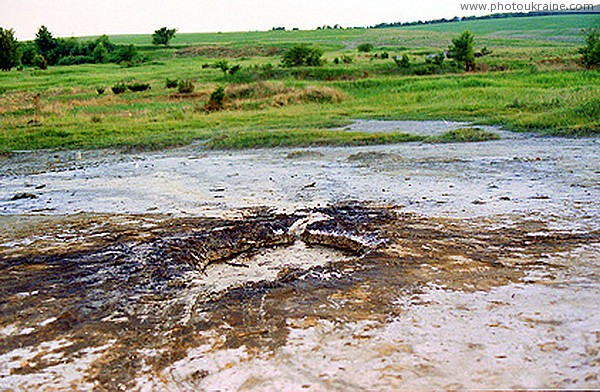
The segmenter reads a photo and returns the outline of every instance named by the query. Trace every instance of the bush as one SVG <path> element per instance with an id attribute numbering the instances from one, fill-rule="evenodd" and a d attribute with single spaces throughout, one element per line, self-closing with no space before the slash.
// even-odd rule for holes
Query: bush
<path id="1" fill-rule="evenodd" d="M 358 44 L 357 49 L 360 52 L 368 53 L 374 50 L 374 45 L 369 43 L 363 43 L 359 45 Z"/>
<path id="2" fill-rule="evenodd" d="M 241 65 L 236 65 L 229 68 L 229 74 L 232 75 L 236 74 L 241 68 Z"/>
<path id="3" fill-rule="evenodd" d="M 474 35 L 467 30 L 465 30 L 460 36 L 452 40 L 452 43 L 449 47 L 449 57 L 464 65 L 465 69 L 467 72 L 474 69 L 475 60 L 474 49 Z"/>
<path id="4" fill-rule="evenodd" d="M 60 58 L 60 59 L 57 64 L 58 65 L 66 66 L 70 65 L 89 64 L 95 63 L 95 62 L 94 58 L 90 56 L 76 55 L 77 56 L 68 56 Z"/>
<path id="5" fill-rule="evenodd" d="M 127 85 L 127 87 L 130 91 L 135 92 L 145 91 L 151 88 L 150 84 L 146 83 L 144 83 L 134 82 L 134 83 Z"/>
<path id="6" fill-rule="evenodd" d="M 117 63 L 133 64 L 137 63 L 142 62 L 142 59 L 138 53 L 137 48 L 133 45 L 128 45 L 126 46 L 120 46 L 115 52 L 113 56 L 113 61 Z"/>
<path id="7" fill-rule="evenodd" d="M 395 56 L 393 59 L 397 66 L 403 68 L 409 68 L 411 64 L 409 56 L 407 54 L 403 54 L 401 58 L 399 56 Z"/>
<path id="8" fill-rule="evenodd" d="M 389 53 L 387 52 L 382 52 L 380 56 L 381 59 L 389 59 Z"/>
<path id="9" fill-rule="evenodd" d="M 168 78 L 166 78 L 166 82 L 165 84 L 166 88 L 176 88 L 178 87 L 179 81 L 178 79 L 174 79 L 172 80 Z"/>
<path id="10" fill-rule="evenodd" d="M 183 80 L 178 82 L 178 92 L 182 94 L 189 94 L 193 93 L 195 89 L 195 85 L 189 80 Z"/>
<path id="11" fill-rule="evenodd" d="M 217 68 L 220 69 L 225 75 L 229 69 L 229 65 L 227 60 L 223 59 L 216 61 L 214 65 L 216 69 Z"/>
<path id="12" fill-rule="evenodd" d="M 152 36 L 152 43 L 155 45 L 163 45 L 168 46 L 169 43 L 171 39 L 175 36 L 177 29 L 169 29 L 166 27 L 162 27 L 154 32 Z"/>
<path id="13" fill-rule="evenodd" d="M 99 95 L 103 95 L 105 91 L 105 88 L 103 87 L 98 87 L 96 90 Z"/>
<path id="14" fill-rule="evenodd" d="M 600 31 L 597 29 L 590 29 L 585 31 L 586 37 L 585 41 L 586 45 L 577 51 L 582 55 L 582 62 L 587 68 L 591 68 L 600 66 Z"/>
<path id="15" fill-rule="evenodd" d="M 305 66 L 320 66 L 324 64 L 324 60 L 322 58 L 323 52 L 321 49 L 302 44 L 298 44 L 293 47 L 284 53 L 282 60 L 282 65 L 286 67 Z"/>
<path id="16" fill-rule="evenodd" d="M 219 86 L 210 94 L 209 100 L 205 106 L 205 110 L 209 112 L 221 110 L 224 106 L 225 94 L 225 90 L 223 86 Z"/>
<path id="17" fill-rule="evenodd" d="M 123 83 L 117 83 L 111 87 L 112 92 L 117 95 L 123 93 L 127 90 L 127 86 Z"/>
<path id="18" fill-rule="evenodd" d="M 39 69 L 46 70 L 48 66 L 48 63 L 45 58 L 40 54 L 38 54 L 34 56 L 33 61 L 33 65 L 39 68 Z"/>
<path id="19" fill-rule="evenodd" d="M 11 28 L 6 30 L 0 27 L 0 69 L 4 71 L 8 71 L 14 67 L 18 67 L 21 63 L 21 55 L 20 44 L 14 36 L 14 32 Z"/>

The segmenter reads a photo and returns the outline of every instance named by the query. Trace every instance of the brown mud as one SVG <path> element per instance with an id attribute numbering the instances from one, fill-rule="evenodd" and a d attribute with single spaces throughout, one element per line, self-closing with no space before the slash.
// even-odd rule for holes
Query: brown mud
<path id="1" fill-rule="evenodd" d="M 14 228 L 0 237 L 0 336 L 0 387 L 24 389 L 64 388 L 110 390 L 148 388 L 211 389 L 211 376 L 220 373 L 211 366 L 197 365 L 189 354 L 200 349 L 204 358 L 211 353 L 234 353 L 221 371 L 252 362 L 252 358 L 276 358 L 300 333 L 325 325 L 367 325 L 366 330 L 354 335 L 355 340 L 370 339 L 371 333 L 407 311 L 396 305 L 399 298 L 416 298 L 433 285 L 449 292 L 477 293 L 520 282 L 540 273 L 550 283 L 565 266 L 553 263 L 553 257 L 599 243 L 599 232 L 560 231 L 547 228 L 544 222 L 511 215 L 468 219 L 434 218 L 406 212 L 394 206 L 365 203 L 342 203 L 285 215 L 265 209 L 240 210 L 240 218 L 181 218 L 159 215 L 80 214 L 71 216 L 2 218 L 2 224 Z M 298 258 L 303 251 L 323 260 L 319 264 L 277 262 L 268 256 L 271 251 Z M 249 281 L 234 277 L 227 283 L 226 271 L 240 271 L 243 276 L 263 267 L 272 269 L 271 275 Z M 279 384 L 263 384 L 254 372 L 232 389 L 275 387 Z M 220 289 L 200 284 L 201 280 L 226 282 Z M 342 384 L 320 384 L 320 388 L 343 388 Z M 391 346 L 390 353 L 402 352 L 402 345 Z M 368 386 L 397 386 L 397 384 L 364 384 Z"/>

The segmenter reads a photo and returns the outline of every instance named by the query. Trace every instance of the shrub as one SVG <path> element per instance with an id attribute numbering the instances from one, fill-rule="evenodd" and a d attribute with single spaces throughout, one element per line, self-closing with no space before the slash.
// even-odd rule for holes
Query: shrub
<path id="1" fill-rule="evenodd" d="M 351 64 L 353 61 L 353 57 L 347 55 L 343 55 L 342 58 L 342 62 L 346 64 Z"/>
<path id="2" fill-rule="evenodd" d="M 127 87 L 130 91 L 135 92 L 145 91 L 151 88 L 150 84 L 146 83 L 144 83 L 134 82 L 134 83 L 127 85 Z"/>
<path id="3" fill-rule="evenodd" d="M 113 56 L 113 61 L 117 63 L 121 63 L 132 64 L 142 62 L 142 59 L 138 53 L 137 48 L 131 44 L 132 45 L 120 46 L 115 52 Z"/>
<path id="4" fill-rule="evenodd" d="M 14 67 L 20 66 L 21 61 L 21 55 L 20 44 L 14 36 L 14 32 L 11 28 L 6 30 L 0 27 L 0 69 L 4 71 L 8 71 Z"/>
<path id="5" fill-rule="evenodd" d="M 183 80 L 178 82 L 178 92 L 182 94 L 189 94 L 193 93 L 195 89 L 195 85 L 189 80 Z"/>
<path id="6" fill-rule="evenodd" d="M 467 30 L 465 30 L 460 36 L 452 40 L 452 43 L 449 47 L 449 57 L 464 65 L 465 69 L 467 72 L 474 69 L 474 65 L 475 59 L 473 41 L 474 43 L 474 35 Z"/>
<path id="7" fill-rule="evenodd" d="M 410 66 L 411 65 L 409 56 L 407 54 L 403 54 L 401 58 L 399 56 L 395 56 L 393 59 L 397 66 L 403 68 L 409 68 Z"/>
<path id="8" fill-rule="evenodd" d="M 241 69 L 241 65 L 236 65 L 229 68 L 229 73 L 230 75 L 234 75 L 236 73 Z"/>
<path id="9" fill-rule="evenodd" d="M 223 86 L 218 86 L 211 94 L 208 101 L 205 106 L 205 110 L 209 112 L 216 111 L 223 109 L 225 97 L 225 90 Z"/>
<path id="10" fill-rule="evenodd" d="M 100 95 L 104 94 L 105 90 L 105 88 L 103 87 L 98 87 L 96 90 L 98 94 L 99 95 Z"/>
<path id="11" fill-rule="evenodd" d="M 111 87 L 112 92 L 117 95 L 123 93 L 127 90 L 127 86 L 123 83 L 117 83 Z"/>
<path id="12" fill-rule="evenodd" d="M 229 69 L 228 61 L 224 59 L 223 59 L 215 62 L 214 67 L 220 69 L 225 75 Z"/>
<path id="13" fill-rule="evenodd" d="M 389 53 L 387 52 L 382 52 L 380 56 L 381 59 L 389 59 Z"/>
<path id="14" fill-rule="evenodd" d="M 155 45 L 161 45 L 168 46 L 170 40 L 174 37 L 177 30 L 178 29 L 169 29 L 166 27 L 162 27 L 154 32 L 152 36 L 152 43 Z"/>
<path id="15" fill-rule="evenodd" d="M 363 43 L 359 45 L 358 44 L 357 49 L 360 52 L 368 53 L 374 50 L 374 45 L 369 43 Z"/>
<path id="16" fill-rule="evenodd" d="M 591 68 L 600 66 L 600 31 L 597 29 L 590 29 L 583 32 L 587 33 L 585 41 L 586 45 L 577 51 L 582 55 L 582 62 L 587 68 Z"/>
<path id="17" fill-rule="evenodd" d="M 177 79 L 172 79 L 166 78 L 166 82 L 165 84 L 166 88 L 177 88 L 179 83 L 179 80 Z"/>
<path id="18" fill-rule="evenodd" d="M 74 55 L 76 56 L 68 56 L 60 58 L 60 59 L 57 63 L 57 65 L 71 65 L 86 64 L 90 64 L 95 62 L 94 58 L 90 56 L 78 55 Z"/>
<path id="19" fill-rule="evenodd" d="M 322 58 L 323 52 L 321 49 L 302 44 L 298 44 L 293 47 L 284 53 L 282 60 L 282 65 L 286 67 L 305 66 L 320 66 L 324 64 L 324 60 Z"/>
<path id="20" fill-rule="evenodd" d="M 33 65 L 43 70 L 47 69 L 48 65 L 48 63 L 45 58 L 41 54 L 37 54 L 33 59 Z"/>

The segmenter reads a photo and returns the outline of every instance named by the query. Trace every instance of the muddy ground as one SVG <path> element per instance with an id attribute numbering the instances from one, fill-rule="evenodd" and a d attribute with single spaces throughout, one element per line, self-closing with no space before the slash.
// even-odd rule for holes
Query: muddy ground
<path id="1" fill-rule="evenodd" d="M 0 389 L 196 390 L 348 390 L 414 388 L 600 388 L 600 213 L 600 143 L 595 139 L 559 139 L 501 132 L 503 140 L 471 144 L 408 144 L 370 147 L 283 149 L 224 152 L 205 151 L 200 145 L 165 152 L 137 154 L 112 151 L 19 153 L 0 159 Z M 359 122 L 352 126 L 401 129 L 419 126 L 414 123 Z M 422 132 L 440 132 L 455 124 L 422 124 Z"/>

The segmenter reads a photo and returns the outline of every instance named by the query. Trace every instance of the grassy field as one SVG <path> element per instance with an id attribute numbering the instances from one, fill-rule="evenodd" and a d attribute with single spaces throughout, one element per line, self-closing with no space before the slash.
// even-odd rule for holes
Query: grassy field
<path id="1" fill-rule="evenodd" d="M 207 147 L 220 148 L 285 145 L 390 143 L 419 139 L 407 134 L 351 134 L 336 129 L 360 118 L 388 119 L 467 120 L 479 124 L 499 124 L 516 131 L 526 130 L 555 135 L 597 135 L 600 130 L 600 71 L 583 69 L 578 63 L 577 49 L 582 43 L 581 29 L 600 23 L 600 15 L 564 16 L 474 21 L 404 28 L 197 34 L 178 34 L 171 47 L 158 49 L 149 45 L 150 36 L 111 36 L 112 42 L 136 44 L 148 61 L 138 66 L 129 67 L 112 64 L 53 67 L 45 71 L 30 69 L 0 73 L 0 152 L 29 149 L 118 147 L 150 149 L 182 145 L 195 140 L 207 140 Z M 405 74 L 391 59 L 372 58 L 386 50 L 391 56 L 408 54 L 414 63 L 424 62 L 427 55 L 444 50 L 456 34 L 468 28 L 476 34 L 476 50 L 486 46 L 493 53 L 477 60 L 479 71 L 470 73 L 458 72 L 418 76 Z M 285 69 L 279 66 L 282 52 L 295 43 L 310 43 L 325 49 L 326 66 L 318 68 Z M 225 109 L 213 112 L 205 110 L 206 101 L 217 86 L 226 86 Z M 115 82 L 148 82 L 152 88 L 143 92 L 112 93 L 110 88 Z M 164 85 L 167 78 L 192 80 L 196 88 L 193 94 L 180 94 Z M 223 57 L 232 65 L 241 65 L 241 71 L 232 76 L 208 66 Z M 372 43 L 377 48 L 372 54 L 357 53 L 359 43 Z M 335 64 L 334 59 L 352 58 L 349 64 Z M 103 95 L 97 93 L 98 87 L 106 88 Z"/>

